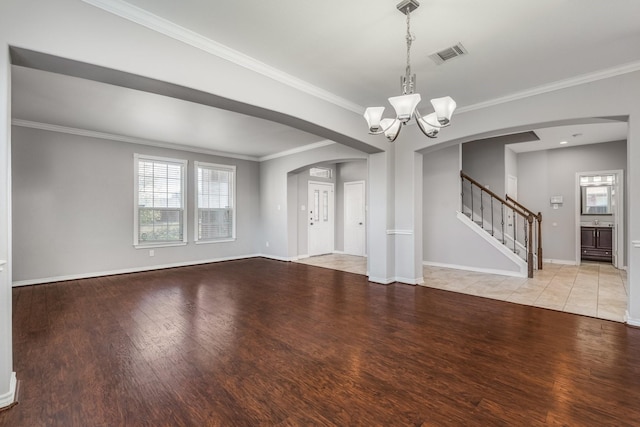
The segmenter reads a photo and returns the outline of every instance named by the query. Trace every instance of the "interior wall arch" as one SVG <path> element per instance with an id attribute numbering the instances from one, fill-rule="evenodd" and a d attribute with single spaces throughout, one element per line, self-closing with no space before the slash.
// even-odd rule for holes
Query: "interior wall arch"
<path id="1" fill-rule="evenodd" d="M 308 249 L 308 185 L 309 181 L 334 183 L 335 216 L 334 221 L 334 252 L 341 253 L 344 249 L 344 182 L 357 180 L 368 181 L 367 161 L 363 159 L 341 159 L 333 162 L 320 162 L 302 167 L 288 173 L 288 201 L 287 210 L 289 214 L 288 230 L 290 234 L 289 243 L 294 249 L 291 254 L 291 258 L 304 258 L 309 256 Z M 331 177 L 327 178 L 310 177 L 310 169 L 315 167 L 324 167 L 332 170 Z"/>
<path id="2" fill-rule="evenodd" d="M 261 162 L 260 173 L 260 197 L 262 233 L 258 241 L 257 252 L 271 258 L 288 261 L 296 259 L 300 254 L 298 248 L 299 241 L 298 236 L 299 186 L 297 174 L 315 165 L 341 163 L 351 161 L 368 159 L 368 154 L 336 143 L 315 149 Z"/>

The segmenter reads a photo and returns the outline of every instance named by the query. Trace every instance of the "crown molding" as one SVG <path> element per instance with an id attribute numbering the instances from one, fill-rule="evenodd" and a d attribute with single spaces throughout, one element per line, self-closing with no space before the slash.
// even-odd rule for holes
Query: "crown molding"
<path id="1" fill-rule="evenodd" d="M 70 127 L 19 119 L 12 119 L 12 125 L 22 127 L 49 131 L 74 135 L 129 143 L 190 152 L 251 161 L 259 161 L 258 157 L 237 154 L 178 144 L 150 140 L 109 133 L 93 131 Z"/>
<path id="2" fill-rule="evenodd" d="M 459 108 L 455 113 L 462 113 L 477 110 L 502 104 L 538 95 L 572 87 L 638 71 L 640 71 L 640 61 L 637 61 L 619 66 L 577 76 L 567 79 L 557 81 L 549 84 L 536 87 L 501 97 Z"/>
<path id="3" fill-rule="evenodd" d="M 260 162 L 274 159 L 287 156 L 298 153 L 315 149 L 334 144 L 336 144 L 336 142 L 329 140 L 324 140 L 314 143 L 313 143 L 287 150 L 277 153 L 261 157 L 258 159 Z"/>
<path id="4" fill-rule="evenodd" d="M 151 146 L 162 148 L 179 150 L 222 157 L 261 162 L 319 148 L 330 145 L 337 143 L 330 140 L 325 140 L 261 157 L 250 156 L 183 145 L 171 143 L 150 140 L 109 133 L 93 131 L 71 127 L 56 125 L 46 123 L 17 119 L 12 119 L 12 125 L 22 127 L 49 131 L 87 137 L 116 141 L 135 144 Z"/>
<path id="5" fill-rule="evenodd" d="M 81 0 L 84 2 L 118 16 L 206 52 L 284 84 L 318 98 L 358 114 L 362 114 L 365 108 L 359 105 L 273 67 L 206 37 L 122 0 Z"/>

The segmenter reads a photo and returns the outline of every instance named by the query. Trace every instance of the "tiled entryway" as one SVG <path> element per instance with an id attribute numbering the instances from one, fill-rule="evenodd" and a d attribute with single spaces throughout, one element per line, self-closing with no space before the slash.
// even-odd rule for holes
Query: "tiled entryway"
<path id="1" fill-rule="evenodd" d="M 597 263 L 585 263 L 580 266 L 574 266 L 555 264 L 545 264 L 542 270 L 536 271 L 534 279 L 508 277 L 499 275 L 466 271 L 439 267 L 423 267 L 424 286 L 539 307 L 617 321 L 624 322 L 628 298 L 628 287 L 626 271 L 615 269 L 611 264 Z M 366 258 L 347 255 L 333 254 L 303 259 L 297 262 L 360 274 L 366 274 Z"/>
<path id="2" fill-rule="evenodd" d="M 534 279 L 508 277 L 497 275 L 434 267 L 424 267 L 425 286 L 506 301 L 617 321 L 624 323 L 628 297 L 627 276 L 625 270 L 617 270 L 611 264 L 587 263 L 578 266 L 552 264 L 544 264 L 543 270 L 535 271 Z"/>
<path id="3" fill-rule="evenodd" d="M 366 258 L 358 256 L 339 254 L 330 254 L 326 255 L 316 256 L 301 259 L 296 262 L 342 271 L 365 275 L 367 274 L 367 269 Z"/>

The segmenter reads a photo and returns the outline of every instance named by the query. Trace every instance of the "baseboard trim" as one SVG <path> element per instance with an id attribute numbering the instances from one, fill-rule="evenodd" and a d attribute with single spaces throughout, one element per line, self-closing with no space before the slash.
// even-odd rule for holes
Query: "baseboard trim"
<path id="1" fill-rule="evenodd" d="M 14 281 L 11 286 L 16 287 L 40 284 L 83 279 L 115 275 L 158 270 L 172 268 L 197 265 L 236 260 L 261 257 L 269 258 L 268 256 L 257 254 L 248 255 L 225 257 L 203 260 L 182 262 L 178 263 L 165 264 L 143 267 L 138 267 L 99 272 L 86 273 L 71 275 L 59 276 L 36 279 L 18 281 Z"/>
<path id="2" fill-rule="evenodd" d="M 543 257 L 543 263 L 555 264 L 566 265 L 572 265 L 574 266 L 579 264 L 576 261 L 572 260 L 568 260 L 548 259 L 544 259 Z"/>
<path id="3" fill-rule="evenodd" d="M 625 317 L 626 323 L 630 326 L 636 327 L 640 328 L 640 319 L 633 319 L 629 317 L 629 314 L 627 310 Z"/>
<path id="4" fill-rule="evenodd" d="M 424 283 L 424 281 L 422 277 L 413 279 L 402 277 L 394 277 L 394 281 L 404 284 L 416 286 L 414 285 L 420 285 Z"/>
<path id="5" fill-rule="evenodd" d="M 16 403 L 16 399 L 17 395 L 16 396 L 17 382 L 16 373 L 12 372 L 10 377 L 9 392 L 0 395 L 0 410 L 7 409 Z"/>
<path id="6" fill-rule="evenodd" d="M 395 278 L 380 278 L 373 276 L 368 276 L 368 281 L 371 282 L 386 285 L 390 284 L 395 282 Z"/>
<path id="7" fill-rule="evenodd" d="M 439 267 L 444 268 L 461 270 L 500 275 L 512 277 L 527 277 L 527 273 L 525 273 L 514 271 L 494 269 L 458 265 L 442 263 L 426 261 L 423 261 L 423 266 Z"/>
<path id="8" fill-rule="evenodd" d="M 255 257 L 260 257 L 274 260 L 286 262 L 291 262 L 299 260 L 297 259 L 302 259 L 302 257 L 284 257 L 275 255 L 263 254 L 257 254 L 259 255 L 255 255 Z M 309 257 L 308 254 L 307 257 Z"/>

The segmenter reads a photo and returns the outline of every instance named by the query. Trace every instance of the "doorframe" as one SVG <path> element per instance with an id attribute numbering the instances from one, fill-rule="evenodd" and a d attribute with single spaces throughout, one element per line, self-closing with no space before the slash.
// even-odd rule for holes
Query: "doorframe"
<path id="1" fill-rule="evenodd" d="M 580 177 L 584 176 L 603 175 L 615 175 L 621 197 L 616 198 L 616 206 L 614 214 L 614 221 L 615 237 L 616 247 L 612 249 L 617 251 L 617 255 L 618 264 L 616 268 L 626 270 L 625 259 L 625 238 L 624 215 L 625 209 L 624 202 L 626 189 L 624 183 L 624 170 L 618 169 L 616 170 L 604 170 L 576 172 L 574 189 L 575 193 L 575 243 L 576 265 L 581 266 L 581 200 Z"/>
<path id="2" fill-rule="evenodd" d="M 310 189 L 311 185 L 327 185 L 331 187 L 331 196 L 330 196 L 333 200 L 332 207 L 333 205 L 333 216 L 331 238 L 331 253 L 335 252 L 335 208 L 335 182 L 318 181 L 314 181 L 310 180 L 307 183 L 307 204 L 309 204 L 309 200 L 311 192 Z M 312 256 L 310 249 L 311 245 L 310 243 L 311 227 L 309 223 L 308 213 L 310 206 L 307 206 L 306 225 L 307 223 L 307 252 L 308 256 Z"/>
<path id="3" fill-rule="evenodd" d="M 346 234 L 346 222 L 344 219 L 346 211 L 346 186 L 356 184 L 362 184 L 363 199 L 362 197 L 363 205 L 362 207 L 364 220 L 363 252 L 364 252 L 362 256 L 367 257 L 367 232 L 368 228 L 367 213 L 367 189 L 365 180 L 357 180 L 353 181 L 343 182 L 343 253 Z"/>

